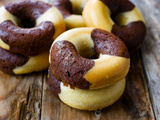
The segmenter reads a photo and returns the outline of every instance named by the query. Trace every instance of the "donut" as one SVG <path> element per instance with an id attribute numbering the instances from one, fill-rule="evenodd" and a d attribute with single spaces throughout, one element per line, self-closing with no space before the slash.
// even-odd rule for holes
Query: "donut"
<path id="1" fill-rule="evenodd" d="M 58 80 L 63 81 L 63 83 L 68 84 L 72 87 L 76 87 L 84 89 L 95 89 L 107 86 L 107 85 L 112 84 L 122 79 L 127 75 L 129 68 L 130 64 L 130 60 L 128 50 L 125 45 L 119 38 L 108 32 L 100 29 L 91 28 L 87 28 L 83 27 L 85 28 L 75 28 L 67 31 L 58 36 L 51 46 L 50 57 L 51 68 L 53 69 L 54 74 Z"/>
<path id="2" fill-rule="evenodd" d="M 110 85 L 106 87 L 98 89 L 91 90 L 81 89 L 80 89 L 76 87 L 73 89 L 68 85 L 69 86 L 64 85 L 63 82 L 57 80 L 53 74 L 51 70 L 49 70 L 49 78 L 47 82 L 52 92 L 57 98 L 61 100 L 66 104 L 74 108 L 76 108 L 82 110 L 96 110 L 101 109 L 113 104 L 115 102 L 121 97 L 124 91 L 125 87 L 125 78 L 112 85 Z"/>
<path id="3" fill-rule="evenodd" d="M 88 1 L 86 0 L 54 0 L 53 3 L 53 5 L 59 9 L 63 15 L 64 19 L 65 17 L 66 29 L 70 29 L 80 27 L 84 27 L 86 26 L 83 18 L 81 14 L 82 14 L 82 10 L 85 5 L 85 3 Z"/>
<path id="4" fill-rule="evenodd" d="M 32 57 L 26 56 L 24 56 L 20 54 L 10 52 L 0 47 L 0 70 L 1 70 L 7 73 L 12 74 L 24 74 L 29 73 L 35 71 L 40 71 L 47 68 L 49 65 L 48 59 L 49 55 L 49 52 L 47 52 L 40 54 L 36 56 L 30 56 Z"/>
<path id="5" fill-rule="evenodd" d="M 8 50 L 11 52 L 21 54 L 25 56 L 34 56 L 47 51 L 50 49 L 50 46 L 55 38 L 60 34 L 65 31 L 65 25 L 63 17 L 57 8 L 53 7 L 49 4 L 43 2 L 37 1 L 32 1 L 26 0 L 28 1 L 23 1 L 10 3 L 0 8 L 0 16 L 1 14 L 0 23 L 0 46 L 4 49 Z"/>
<path id="6" fill-rule="evenodd" d="M 84 19 L 87 26 L 91 27 L 95 27 L 106 30 L 113 33 L 114 34 L 120 38 L 126 45 L 130 52 L 132 52 L 136 50 L 143 42 L 146 34 L 146 30 L 145 23 L 144 19 L 142 15 L 136 6 L 128 0 L 88 0 L 88 1 L 85 6 L 82 14 Z"/>
<path id="7" fill-rule="evenodd" d="M 125 78 L 129 70 L 130 62 L 130 58 L 128 50 L 125 44 L 117 37 L 111 33 L 101 29 L 86 27 L 76 28 L 67 31 L 58 36 L 51 46 L 49 58 L 50 62 L 49 76 L 47 82 L 50 88 L 54 95 L 65 103 L 77 109 L 92 110 L 100 109 L 112 104 L 121 96 L 124 90 L 125 86 Z M 93 99 L 93 95 L 97 95 L 100 96 Z M 105 92 L 106 97 L 103 96 Z M 107 94 L 111 92 L 111 95 Z"/>
<path id="8" fill-rule="evenodd" d="M 65 23 L 62 15 L 57 8 L 52 6 L 52 5 L 42 2 L 38 1 L 33 1 L 25 0 L 27 1 L 22 1 L 10 3 L 4 6 L 0 7 L 0 16 L 1 14 L 0 22 L 0 70 L 10 74 L 24 74 L 36 71 L 40 71 L 47 68 L 49 65 L 49 60 L 48 62 L 49 54 L 49 50 L 54 39 L 60 34 L 65 31 Z"/>

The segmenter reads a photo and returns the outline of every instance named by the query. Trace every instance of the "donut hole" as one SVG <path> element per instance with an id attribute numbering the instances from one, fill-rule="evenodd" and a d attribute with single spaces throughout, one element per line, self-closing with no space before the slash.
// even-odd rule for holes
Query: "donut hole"
<path id="1" fill-rule="evenodd" d="M 35 27 L 35 21 L 28 19 L 21 19 L 19 24 L 18 25 L 19 27 L 26 28 L 31 28 Z"/>
<path id="2" fill-rule="evenodd" d="M 80 1 L 70 0 L 72 4 L 72 13 L 70 14 L 81 15 L 82 15 L 82 12 L 86 2 L 85 0 Z"/>
<path id="3" fill-rule="evenodd" d="M 35 27 L 37 18 L 39 17 L 46 11 L 53 6 L 50 6 L 52 5 L 39 1 L 32 0 L 34 1 L 26 0 L 21 0 L 23 1 L 19 1 L 15 2 L 5 5 L 5 8 L 6 10 L 17 18 L 19 19 L 19 23 L 17 23 L 19 27 L 26 28 L 31 28 Z"/>
<path id="4" fill-rule="evenodd" d="M 94 59 L 98 58 L 96 57 L 95 57 L 93 52 L 92 52 L 91 48 L 87 47 L 85 48 L 84 48 L 78 51 L 80 52 L 78 52 L 82 57 L 86 58 L 91 59 L 95 58 Z"/>
<path id="5" fill-rule="evenodd" d="M 76 48 L 79 54 L 80 55 L 85 58 L 92 59 L 94 55 L 94 48 L 92 48 L 89 44 L 81 43 L 77 45 Z"/>
<path id="6" fill-rule="evenodd" d="M 79 9 L 76 9 L 72 8 L 72 10 L 71 14 L 80 15 L 82 15 L 83 8 Z"/>
<path id="7" fill-rule="evenodd" d="M 32 28 L 36 26 L 36 18 L 33 16 L 35 15 L 34 12 L 31 12 L 31 15 L 27 14 L 17 16 L 17 17 L 19 20 L 18 26 L 22 28 Z"/>
<path id="8" fill-rule="evenodd" d="M 77 51 L 79 55 L 85 58 L 92 59 L 92 57 L 93 57 L 95 53 L 94 52 L 94 45 L 93 41 L 88 38 L 85 37 L 87 36 L 82 36 L 75 39 L 77 39 L 77 40 L 73 42 L 74 46 L 75 46 Z"/>
<path id="9" fill-rule="evenodd" d="M 118 14 L 116 15 L 111 14 L 111 17 L 115 24 L 121 26 L 122 26 L 123 18 L 118 17 Z"/>

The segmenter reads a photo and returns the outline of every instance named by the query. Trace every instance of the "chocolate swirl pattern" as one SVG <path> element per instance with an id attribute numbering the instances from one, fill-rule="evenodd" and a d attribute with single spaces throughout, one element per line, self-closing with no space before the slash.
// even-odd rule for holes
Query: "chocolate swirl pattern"
<path id="1" fill-rule="evenodd" d="M 39 71 L 47 68 L 49 64 L 48 60 L 49 50 L 52 43 L 56 37 L 60 34 L 65 31 L 65 25 L 63 17 L 59 11 L 56 8 L 49 4 L 43 2 L 37 1 L 33 1 L 25 0 L 27 1 L 22 1 L 10 3 L 0 8 L 0 15 L 2 16 L 0 19 L 0 45 L 1 49 L 0 64 L 0 69 L 8 73 L 13 74 L 22 74 L 29 73 L 35 71 Z M 7 57 L 3 57 L 2 54 L 3 54 L 5 53 Z M 12 59 L 8 60 L 8 59 L 12 57 Z M 50 16 L 51 17 L 46 17 L 46 16 Z M 23 58 L 25 59 L 20 59 Z M 21 64 L 18 63 L 20 62 Z"/>
<path id="2" fill-rule="evenodd" d="M 113 33 L 114 34 L 120 38 L 127 46 L 127 47 L 131 53 L 132 52 L 138 48 L 142 43 L 146 34 L 146 29 L 144 19 L 137 7 L 132 3 L 128 0 L 89 0 L 84 8 L 83 12 L 83 16 L 87 26 L 91 27 L 95 27 L 103 29 Z"/>
<path id="3" fill-rule="evenodd" d="M 112 96 L 114 102 L 122 95 L 124 89 L 125 83 L 125 77 L 128 72 L 130 63 L 130 59 L 128 50 L 124 43 L 117 37 L 111 33 L 100 29 L 90 28 L 74 28 L 76 29 L 69 30 L 60 35 L 53 43 L 50 52 L 50 67 L 49 74 L 48 83 L 55 96 L 60 99 L 67 104 L 73 107 L 80 109 L 84 109 L 93 110 L 102 108 L 112 104 L 107 97 L 104 98 L 100 97 L 102 92 L 107 91 L 111 91 L 112 87 L 119 86 L 120 90 L 112 91 L 116 92 L 116 96 Z M 76 102 L 78 101 L 77 95 L 83 98 L 86 96 L 91 96 L 95 92 L 99 91 L 99 95 L 97 97 L 103 101 L 107 101 L 102 105 L 95 105 L 94 107 L 94 102 L 98 102 L 95 98 L 89 98 L 80 103 Z M 85 103 L 90 102 L 89 106 Z M 105 95 L 108 96 L 106 93 Z"/>

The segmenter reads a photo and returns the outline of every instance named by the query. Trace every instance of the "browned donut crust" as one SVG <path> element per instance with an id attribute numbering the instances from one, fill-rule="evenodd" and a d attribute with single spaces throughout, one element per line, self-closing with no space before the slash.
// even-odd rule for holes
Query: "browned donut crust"
<path id="1" fill-rule="evenodd" d="M 107 6 L 108 6 L 112 14 L 112 15 L 116 15 L 116 14 L 128 11 L 130 11 L 136 6 L 133 4 L 128 0 L 99 0 L 101 1 Z"/>
<path id="2" fill-rule="evenodd" d="M 28 28 L 21 28 L 15 25 L 12 21 L 8 20 L 3 22 L 0 24 L 0 38 L 6 43 L 10 45 L 10 51 L 12 52 L 21 54 L 25 56 L 34 56 L 46 51 L 48 51 L 52 42 L 53 42 L 54 28 L 53 23 L 49 21 L 46 21 L 41 23 L 37 26 L 36 27 L 27 29 Z"/>
<path id="3" fill-rule="evenodd" d="M 123 40 L 123 41 L 131 52 L 133 51 L 142 44 L 146 34 L 146 29 L 145 24 L 141 21 L 136 21 L 138 22 L 133 22 L 128 24 L 128 25 L 121 27 L 117 25 L 113 25 L 112 32 L 114 34 L 119 37 L 119 38 Z"/>
<path id="4" fill-rule="evenodd" d="M 78 53 L 75 47 L 71 42 L 67 41 L 63 40 L 65 41 L 60 41 L 56 42 L 52 48 L 51 53 L 51 68 L 53 69 L 54 75 L 59 81 L 63 81 L 64 84 L 70 84 L 71 88 L 75 88 L 73 87 L 75 86 L 82 89 L 89 89 L 90 84 L 84 77 L 85 73 L 91 69 L 94 65 L 94 61 L 84 58 L 78 54 Z"/>
<path id="5" fill-rule="evenodd" d="M 104 30 L 98 29 L 94 29 L 91 34 L 91 38 L 93 39 L 94 43 L 94 49 L 96 57 L 98 57 L 100 53 L 105 54 L 116 56 L 125 57 L 125 58 L 129 58 L 129 55 L 128 50 L 125 45 L 119 38 L 108 32 Z"/>
<path id="6" fill-rule="evenodd" d="M 36 22 L 36 19 L 46 11 L 53 6 L 51 6 L 51 5 L 40 1 L 36 1 L 24 0 L 26 1 L 21 1 L 10 3 L 6 5 L 5 6 L 6 9 L 12 14 L 21 20 L 23 27 L 28 26 L 34 26 Z M 28 24 L 30 25 L 27 25 Z"/>
<path id="7" fill-rule="evenodd" d="M 54 0 L 53 5 L 60 10 L 64 18 L 68 17 L 69 16 L 73 13 L 72 9 L 72 5 L 70 1 L 68 0 Z"/>
<path id="8" fill-rule="evenodd" d="M 60 85 L 60 81 L 57 80 L 53 74 L 51 68 L 50 68 L 48 72 L 49 72 L 48 75 L 49 73 L 49 77 L 47 81 L 48 84 L 50 89 L 55 96 L 59 99 L 59 98 L 58 94 L 61 93 Z"/>
<path id="9" fill-rule="evenodd" d="M 53 24 L 51 21 L 47 21 L 41 22 L 38 26 L 34 27 L 35 25 L 36 19 L 47 10 L 52 7 L 52 6 L 46 3 L 38 1 L 34 2 L 35 1 L 27 1 L 29 0 L 25 1 L 16 2 L 5 5 L 5 7 L 9 12 L 21 20 L 22 27 L 27 27 L 27 28 L 24 28 L 19 27 L 12 22 L 13 21 L 7 20 L 5 21 L 0 24 L 0 37 L 2 41 L 9 45 L 10 49 L 9 49 L 11 52 L 21 54 L 25 56 L 35 56 L 41 53 L 45 52 L 49 50 L 52 42 L 53 42 L 53 38 L 55 31 L 55 29 Z M 30 28 L 28 28 L 28 27 L 32 27 Z"/>
<path id="10" fill-rule="evenodd" d="M 146 29 L 145 24 L 141 21 L 137 21 L 139 22 L 132 22 L 125 26 L 120 26 L 116 24 L 113 25 L 111 32 L 120 38 L 127 46 L 130 52 L 132 52 L 133 51 L 143 43 L 146 33 Z M 111 12 L 111 14 L 113 17 L 118 14 L 124 12 L 130 11 L 135 8 L 135 5 L 131 2 L 128 0 L 99 0 L 101 1 L 107 6 L 108 6 Z"/>
<path id="11" fill-rule="evenodd" d="M 84 77 L 84 76 L 88 71 L 94 67 L 95 63 L 93 60 L 86 58 L 85 58 L 78 54 L 78 53 L 75 47 L 71 42 L 64 40 L 60 41 L 57 41 L 53 46 L 51 50 L 51 67 L 53 74 L 55 77 L 57 79 L 67 85 L 69 84 L 71 87 L 72 88 L 77 87 L 83 89 L 89 89 L 90 84 L 91 85 Z M 117 37 L 110 33 L 106 31 L 98 29 L 94 29 L 91 34 L 92 40 L 93 38 L 94 46 L 93 50 L 95 54 L 95 55 L 91 57 L 98 57 L 98 56 L 100 53 L 105 54 L 116 56 L 120 56 L 122 57 L 129 58 L 129 54 L 127 48 L 123 42 Z"/>
<path id="12" fill-rule="evenodd" d="M 14 74 L 13 71 L 13 69 L 19 66 L 21 66 L 25 64 L 29 59 L 30 58 L 19 54 L 8 52 L 10 51 L 5 50 L 0 47 L 0 70 L 4 71 L 5 72 L 10 74 Z"/>

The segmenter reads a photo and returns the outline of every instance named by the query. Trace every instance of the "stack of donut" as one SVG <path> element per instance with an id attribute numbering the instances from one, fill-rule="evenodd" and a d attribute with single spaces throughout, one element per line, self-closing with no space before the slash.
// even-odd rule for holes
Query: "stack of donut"
<path id="1" fill-rule="evenodd" d="M 0 8 L 0 16 L 1 14 L 0 21 L 0 69 L 5 72 L 12 74 L 24 74 L 29 73 L 35 71 L 39 71 L 47 68 L 49 64 L 48 58 L 49 56 L 49 50 L 52 43 L 55 38 L 60 34 L 65 31 L 65 25 L 63 17 L 59 10 L 51 5 L 43 2 L 37 1 L 30 1 L 26 1 L 16 2 L 5 5 Z"/>
<path id="2" fill-rule="evenodd" d="M 111 33 L 100 29 L 90 28 L 76 28 L 65 32 L 60 35 L 54 42 L 51 48 L 50 57 L 50 66 L 48 83 L 55 96 L 56 96 L 60 99 L 65 103 L 73 107 L 78 109 L 89 110 L 94 110 L 101 109 L 105 107 L 114 103 L 118 99 L 119 99 L 123 92 L 125 87 L 125 77 L 127 74 L 129 69 L 130 63 L 129 53 L 124 43 L 117 37 Z"/>
<path id="3" fill-rule="evenodd" d="M 38 1 L 31 1 L 27 0 L 8 4 L 0 8 L 0 15 L 2 16 L 0 19 L 0 69 L 5 72 L 12 74 L 23 74 L 35 71 L 39 71 L 45 69 L 49 66 L 49 70 L 47 83 L 54 95 L 68 105 L 75 108 L 85 110 L 95 110 L 104 108 L 112 104 L 120 98 L 124 91 L 126 82 L 125 78 L 129 70 L 130 60 L 129 52 L 135 51 L 143 42 L 146 32 L 145 23 L 143 17 L 135 5 L 128 0 L 54 0 L 53 5 Z"/>
<path id="4" fill-rule="evenodd" d="M 130 53 L 136 50 L 142 43 L 144 39 L 146 32 L 145 24 L 143 17 L 137 8 L 130 1 L 126 0 L 87 0 L 81 1 L 82 4 L 77 4 L 77 0 L 54 0 L 53 4 L 60 10 L 64 17 L 67 29 L 71 29 L 61 34 L 53 43 L 50 50 L 50 62 L 48 84 L 50 88 L 54 95 L 66 104 L 70 106 L 78 109 L 87 110 L 94 110 L 101 109 L 108 106 L 112 104 L 119 99 L 123 92 L 125 88 L 125 78 L 129 70 L 130 63 L 130 59 L 128 50 L 129 48 Z M 80 14 L 78 19 L 75 18 L 75 14 L 77 11 L 74 12 L 75 6 L 79 6 L 77 8 Z M 84 26 L 88 26 L 85 29 Z M 81 8 L 81 11 L 78 9 Z M 82 28 L 75 28 L 80 27 Z"/>

